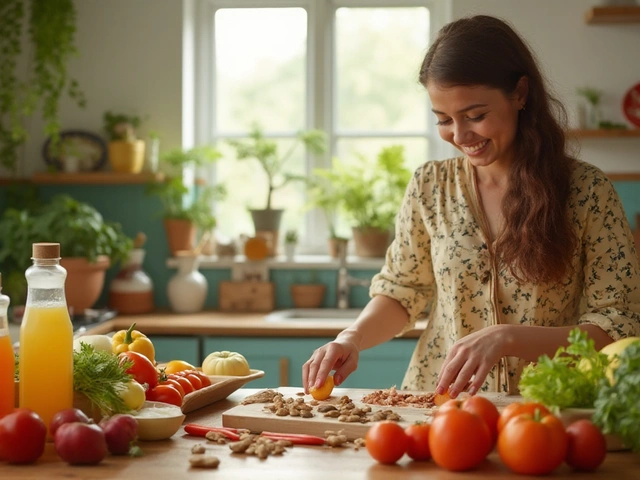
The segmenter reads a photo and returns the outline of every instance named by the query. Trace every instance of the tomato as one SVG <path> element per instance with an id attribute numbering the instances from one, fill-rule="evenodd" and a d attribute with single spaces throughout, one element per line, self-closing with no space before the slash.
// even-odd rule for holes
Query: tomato
<path id="1" fill-rule="evenodd" d="M 463 471 L 472 469 L 482 463 L 490 451 L 492 443 L 491 432 L 483 419 L 479 416 L 468 411 L 456 408 L 452 408 L 436 415 L 431 424 L 429 434 L 429 446 L 433 460 L 439 466 L 451 471 Z"/>
<path id="2" fill-rule="evenodd" d="M 35 462 L 44 452 L 47 431 L 47 427 L 41 418 L 34 412 L 25 408 L 20 408 L 4 416 L 0 420 L 0 460 L 18 464 Z"/>
<path id="3" fill-rule="evenodd" d="M 183 399 L 178 390 L 174 387 L 170 385 L 158 385 L 150 390 L 147 399 L 151 401 L 166 403 L 178 406 L 182 406 L 182 401 Z"/>
<path id="4" fill-rule="evenodd" d="M 194 369 L 194 373 L 199 377 L 202 382 L 202 388 L 208 387 L 212 384 L 211 380 L 207 375 L 200 371 Z"/>
<path id="5" fill-rule="evenodd" d="M 462 400 L 456 399 L 448 401 L 441 406 L 436 413 L 437 415 L 450 409 L 461 409 L 475 414 L 482 418 L 485 423 L 488 427 L 492 436 L 492 442 L 491 449 L 495 444 L 498 434 L 498 422 L 500 414 L 497 408 L 491 401 L 484 397 L 476 395 Z"/>
<path id="6" fill-rule="evenodd" d="M 127 369 L 127 373 L 133 376 L 136 381 L 142 385 L 146 383 L 150 389 L 154 388 L 158 382 L 158 374 L 152 362 L 145 356 L 139 353 L 131 351 L 127 351 L 119 354 L 118 356 L 121 362 L 128 360 L 134 363 L 133 365 Z"/>
<path id="7" fill-rule="evenodd" d="M 403 428 L 395 422 L 391 421 L 381 421 L 373 424 L 366 433 L 365 440 L 367 450 L 372 457 L 379 462 L 385 464 L 395 464 L 405 453 L 409 445 L 409 440 Z"/>
<path id="8" fill-rule="evenodd" d="M 68 409 L 64 409 L 54 414 L 50 422 L 49 427 L 49 432 L 51 436 L 54 436 L 57 430 L 62 424 L 74 422 L 86 423 L 90 423 L 90 420 L 86 414 L 82 410 L 75 408 L 70 408 Z"/>
<path id="9" fill-rule="evenodd" d="M 192 385 L 193 386 L 194 390 L 198 390 L 202 388 L 202 381 L 198 376 L 187 371 L 183 371 L 185 372 L 179 372 L 178 375 L 180 375 L 187 379 Z"/>
<path id="10" fill-rule="evenodd" d="M 183 398 L 185 395 L 185 391 L 181 384 L 176 380 L 169 378 L 168 379 L 164 381 L 159 383 L 159 385 L 170 385 L 177 389 L 180 393 Z"/>
<path id="11" fill-rule="evenodd" d="M 409 441 L 406 453 L 407 453 L 409 457 L 416 461 L 425 461 L 431 459 L 431 454 L 429 448 L 429 443 L 428 439 L 430 426 L 425 423 L 415 423 L 405 428 L 405 433 L 408 437 Z"/>
<path id="12" fill-rule="evenodd" d="M 555 415 L 543 413 L 538 409 L 534 415 L 528 414 L 521 414 L 511 419 L 499 433 L 498 442 L 498 453 L 504 464 L 515 473 L 529 475 L 542 475 L 550 473 L 560 465 L 566 457 L 568 440 L 563 424 Z"/>
<path id="13" fill-rule="evenodd" d="M 547 415 L 551 413 L 543 404 L 535 402 L 515 402 L 508 405 L 501 413 L 498 422 L 498 434 L 512 418 L 521 414 L 527 414 L 534 415 L 537 408 L 541 414 Z"/>
<path id="14" fill-rule="evenodd" d="M 584 419 L 572 423 L 565 429 L 568 437 L 568 448 L 565 462 L 576 470 L 585 471 L 592 471 L 597 469 L 604 460 L 607 452 L 606 440 L 603 434 L 590 420 Z"/>
<path id="15" fill-rule="evenodd" d="M 187 395 L 195 391 L 194 387 L 188 379 L 182 376 L 180 376 L 176 374 L 172 374 L 168 376 L 168 378 L 176 381 L 181 385 L 184 391 L 185 395 Z"/>
<path id="16" fill-rule="evenodd" d="M 186 370 L 195 370 L 195 367 L 187 362 L 182 360 L 173 360 L 164 365 L 165 374 L 171 374 Z"/>

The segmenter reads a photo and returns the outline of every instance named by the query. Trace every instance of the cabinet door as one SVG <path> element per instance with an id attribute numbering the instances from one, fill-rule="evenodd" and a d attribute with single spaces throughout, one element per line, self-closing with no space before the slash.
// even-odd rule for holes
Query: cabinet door
<path id="1" fill-rule="evenodd" d="M 154 345 L 156 362 L 161 363 L 177 359 L 183 360 L 195 366 L 200 366 L 200 337 L 180 336 L 152 336 L 150 338 Z"/>
<path id="2" fill-rule="evenodd" d="M 361 352 L 357 370 L 348 377 L 341 386 L 351 388 L 361 388 L 384 389 L 395 385 L 400 388 L 412 354 L 418 339 L 395 339 L 391 341 Z"/>

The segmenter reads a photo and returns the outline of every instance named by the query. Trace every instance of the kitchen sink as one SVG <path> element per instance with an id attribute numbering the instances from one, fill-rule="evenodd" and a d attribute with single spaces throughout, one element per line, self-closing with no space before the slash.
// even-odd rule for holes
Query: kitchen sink
<path id="1" fill-rule="evenodd" d="M 361 312 L 361 309 L 335 309 L 329 308 L 327 309 L 292 309 L 275 311 L 265 316 L 265 321 L 272 322 L 281 322 L 316 321 L 323 322 L 328 321 L 351 322 L 355 320 Z"/>

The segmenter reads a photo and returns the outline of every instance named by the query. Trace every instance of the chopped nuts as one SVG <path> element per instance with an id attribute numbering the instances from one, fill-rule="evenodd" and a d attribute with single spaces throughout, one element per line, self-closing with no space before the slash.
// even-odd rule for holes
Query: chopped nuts
<path id="1" fill-rule="evenodd" d="M 192 446 L 191 453 L 194 454 L 201 454 L 205 453 L 205 447 L 201 444 L 196 444 Z"/>

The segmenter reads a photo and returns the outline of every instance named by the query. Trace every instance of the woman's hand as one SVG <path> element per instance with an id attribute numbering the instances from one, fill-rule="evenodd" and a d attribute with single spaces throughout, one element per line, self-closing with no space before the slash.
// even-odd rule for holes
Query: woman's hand
<path id="1" fill-rule="evenodd" d="M 359 357 L 359 349 L 355 341 L 349 338 L 338 336 L 335 341 L 330 342 L 315 350 L 309 360 L 303 365 L 302 372 L 302 379 L 305 393 L 309 393 L 309 388 L 314 387 L 320 388 L 332 370 L 335 370 L 334 379 L 334 384 L 338 386 L 357 368 Z"/>
<path id="2" fill-rule="evenodd" d="M 499 362 L 502 357 L 506 355 L 506 342 L 508 342 L 503 325 L 494 325 L 482 329 L 466 336 L 456 342 L 444 361 L 440 372 L 436 393 L 442 394 L 448 390 L 449 395 L 453 398 L 466 389 L 472 396 L 480 389 L 492 367 Z"/>

